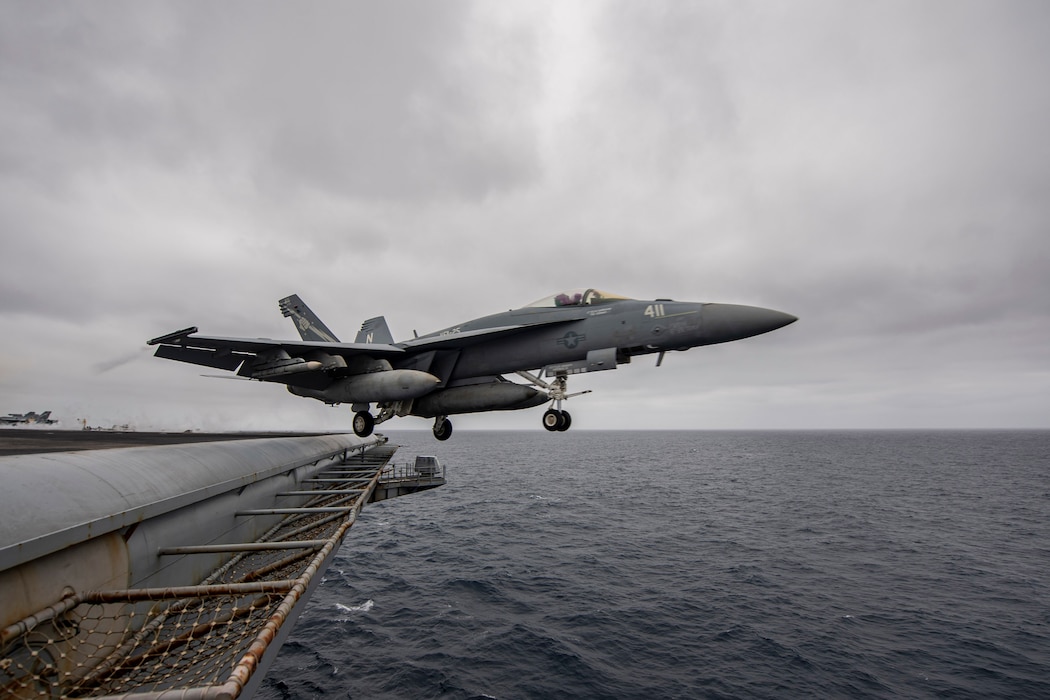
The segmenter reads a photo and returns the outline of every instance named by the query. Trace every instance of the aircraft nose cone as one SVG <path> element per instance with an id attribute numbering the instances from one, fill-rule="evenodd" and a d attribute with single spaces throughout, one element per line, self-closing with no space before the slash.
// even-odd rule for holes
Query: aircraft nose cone
<path id="1" fill-rule="evenodd" d="M 765 333 L 781 328 L 796 321 L 797 317 L 780 311 L 754 306 L 712 303 L 704 306 L 703 317 L 704 331 L 713 343 L 732 341 Z"/>

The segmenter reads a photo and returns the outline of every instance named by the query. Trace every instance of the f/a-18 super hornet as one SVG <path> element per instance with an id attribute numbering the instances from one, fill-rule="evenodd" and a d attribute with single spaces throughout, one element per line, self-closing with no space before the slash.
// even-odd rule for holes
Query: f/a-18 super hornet
<path id="1" fill-rule="evenodd" d="M 658 367 L 667 352 L 742 339 L 777 329 L 798 320 L 790 314 L 754 306 L 633 299 L 593 289 L 576 289 L 549 296 L 526 306 L 468 321 L 462 324 L 396 343 L 383 316 L 365 320 L 353 343 L 342 343 L 295 294 L 278 301 L 282 313 L 294 321 L 302 341 L 198 336 L 194 326 L 147 341 L 158 347 L 155 356 L 235 372 L 241 377 L 285 384 L 290 393 L 334 405 L 349 403 L 355 413 L 351 426 L 359 437 L 370 435 L 374 426 L 396 416 L 416 416 L 434 419 L 433 434 L 441 441 L 449 438 L 453 428 L 447 416 L 466 413 L 532 408 L 550 402 L 541 422 L 548 431 L 567 431 L 572 421 L 562 402 L 573 396 L 566 387 L 569 375 L 613 369 L 639 355 L 658 353 Z M 512 374 L 526 383 L 514 382 L 503 376 Z"/>

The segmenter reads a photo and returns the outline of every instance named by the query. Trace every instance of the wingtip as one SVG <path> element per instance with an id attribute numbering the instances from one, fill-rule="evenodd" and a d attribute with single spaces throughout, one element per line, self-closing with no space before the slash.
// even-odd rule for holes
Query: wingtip
<path id="1" fill-rule="evenodd" d="M 184 338 L 186 336 L 196 333 L 199 329 L 196 327 L 190 327 L 155 338 L 147 341 L 147 345 L 151 346 L 160 344 L 173 343 Z"/>

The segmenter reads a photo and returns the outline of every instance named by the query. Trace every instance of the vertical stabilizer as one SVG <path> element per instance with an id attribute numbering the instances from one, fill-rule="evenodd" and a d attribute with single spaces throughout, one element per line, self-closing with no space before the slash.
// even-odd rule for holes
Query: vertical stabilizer
<path id="1" fill-rule="evenodd" d="M 315 342 L 339 342 L 338 338 L 332 333 L 297 295 L 291 295 L 279 301 L 279 307 L 284 317 L 291 317 L 304 341 Z"/>
<path id="2" fill-rule="evenodd" d="M 380 316 L 364 321 L 358 334 L 355 342 L 359 343 L 378 344 L 394 344 L 394 340 L 386 322 L 385 317 Z"/>

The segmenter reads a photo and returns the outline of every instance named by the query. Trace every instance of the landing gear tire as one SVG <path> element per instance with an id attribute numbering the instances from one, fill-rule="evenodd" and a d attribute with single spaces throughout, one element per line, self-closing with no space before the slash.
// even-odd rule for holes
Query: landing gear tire
<path id="1" fill-rule="evenodd" d="M 361 411 L 355 414 L 352 423 L 352 427 L 355 435 L 362 438 L 367 437 L 372 434 L 375 422 L 373 417 L 368 411 Z"/>
<path id="2" fill-rule="evenodd" d="M 566 411 L 562 411 L 554 409 L 550 409 L 544 413 L 542 421 L 545 429 L 552 432 L 556 431 L 563 432 L 568 430 L 571 425 L 572 420 L 570 414 Z"/>
<path id="3" fill-rule="evenodd" d="M 447 440 L 451 437 L 453 430 L 452 423 L 446 418 L 436 421 L 433 429 L 433 433 L 435 438 L 441 441 Z"/>

